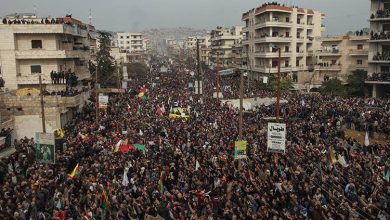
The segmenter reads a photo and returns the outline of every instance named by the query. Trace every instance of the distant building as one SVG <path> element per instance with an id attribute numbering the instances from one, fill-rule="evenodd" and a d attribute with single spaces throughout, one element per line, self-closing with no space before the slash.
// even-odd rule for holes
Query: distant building
<path id="1" fill-rule="evenodd" d="M 223 68 L 228 68 L 232 67 L 233 63 L 233 56 L 232 49 L 234 44 L 243 39 L 242 26 L 235 26 L 231 28 L 226 28 L 218 27 L 211 31 L 211 35 L 210 42 L 211 40 L 210 50 L 211 48 L 210 55 L 210 62 L 214 67 L 218 63 Z"/>
<path id="2" fill-rule="evenodd" d="M 144 40 L 142 33 L 118 32 L 120 33 L 117 33 L 117 44 L 120 49 L 125 50 L 130 53 L 141 53 L 145 52 L 144 44 L 143 40 Z"/>

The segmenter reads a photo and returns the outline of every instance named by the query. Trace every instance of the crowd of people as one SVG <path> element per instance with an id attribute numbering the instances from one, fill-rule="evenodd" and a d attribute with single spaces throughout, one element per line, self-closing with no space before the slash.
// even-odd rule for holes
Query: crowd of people
<path id="1" fill-rule="evenodd" d="M 370 40 L 385 40 L 390 39 L 390 32 L 386 31 L 387 32 L 381 31 L 375 33 L 372 31 L 371 30 L 370 36 Z"/>
<path id="2" fill-rule="evenodd" d="M 373 56 L 373 60 L 379 61 L 383 61 L 390 60 L 390 56 L 388 52 L 381 52 L 383 53 L 378 52 Z"/>
<path id="3" fill-rule="evenodd" d="M 52 84 L 65 84 L 69 86 L 73 87 L 77 85 L 77 78 L 78 78 L 75 73 L 76 72 L 72 72 L 71 69 L 66 70 L 68 71 L 58 71 L 60 72 L 52 71 L 50 72 L 50 76 Z"/>
<path id="4" fill-rule="evenodd" d="M 369 78 L 368 76 L 368 80 L 375 81 L 390 81 L 390 72 L 381 72 L 377 73 L 373 73 Z"/>
<path id="5" fill-rule="evenodd" d="M 377 13 L 372 13 L 370 17 L 371 19 L 380 18 L 386 18 L 390 17 L 390 10 L 388 9 L 379 9 L 375 12 Z"/>
<path id="6" fill-rule="evenodd" d="M 176 59 L 170 66 L 173 74 L 168 75 L 158 72 L 159 68 L 152 68 L 148 77 L 134 78 L 129 85 L 129 92 L 122 94 L 110 94 L 108 109 L 96 111 L 93 99 L 65 126 L 65 143 L 56 149 L 56 164 L 40 164 L 34 162 L 34 139 L 24 138 L 17 143 L 17 152 L 0 163 L 0 219 L 213 219 L 388 219 L 390 211 L 390 170 L 390 144 L 372 142 L 367 146 L 345 135 L 345 126 L 353 126 L 364 131 L 369 126 L 360 122 L 372 122 L 378 132 L 389 132 L 390 118 L 390 99 L 342 98 L 286 92 L 281 97 L 289 101 L 281 106 L 281 116 L 287 127 L 286 154 L 267 153 L 267 118 L 275 115 L 274 105 L 260 106 L 244 114 L 243 139 L 247 141 L 247 159 L 234 160 L 234 143 L 238 138 L 238 110 L 225 103 L 220 103 L 211 97 L 214 88 L 215 74 L 204 75 L 204 93 L 202 97 L 195 95 L 187 86 L 192 79 L 189 74 L 184 74 L 185 63 Z M 245 91 L 246 97 L 273 96 L 271 92 L 261 90 L 256 83 L 250 83 L 250 89 Z M 232 89 L 231 98 L 238 98 L 238 78 L 223 78 Z M 181 118 L 169 118 L 169 114 L 176 106 L 185 109 L 189 117 Z M 135 151 L 134 145 L 145 146 Z M 152 66 L 158 66 L 158 60 Z"/>
<path id="7" fill-rule="evenodd" d="M 5 24 L 62 24 L 64 23 L 62 19 L 58 18 L 50 18 L 46 17 L 46 18 L 40 20 L 36 19 L 19 19 L 3 18 L 2 23 Z"/>

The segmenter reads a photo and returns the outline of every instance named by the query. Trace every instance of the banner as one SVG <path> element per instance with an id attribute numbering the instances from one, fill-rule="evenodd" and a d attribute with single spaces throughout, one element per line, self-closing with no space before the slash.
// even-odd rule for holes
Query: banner
<path id="1" fill-rule="evenodd" d="M 98 98 L 99 102 L 99 108 L 101 108 L 106 109 L 108 105 L 108 96 L 104 95 L 99 95 L 99 100 Z"/>
<path id="2" fill-rule="evenodd" d="M 36 135 L 36 162 L 41 163 L 55 163 L 55 137 L 53 133 L 47 133 L 37 132 Z"/>
<path id="3" fill-rule="evenodd" d="M 286 125 L 283 123 L 268 123 L 267 138 L 267 150 L 268 152 L 285 153 L 286 132 Z"/>
<path id="4" fill-rule="evenodd" d="M 247 145 L 247 141 L 240 140 L 242 141 L 236 141 L 235 144 L 235 150 L 234 159 L 243 159 L 247 158 L 246 151 Z"/>

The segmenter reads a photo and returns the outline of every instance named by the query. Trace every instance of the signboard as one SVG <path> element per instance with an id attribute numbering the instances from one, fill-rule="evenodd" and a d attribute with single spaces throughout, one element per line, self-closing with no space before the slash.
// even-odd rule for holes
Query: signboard
<path id="1" fill-rule="evenodd" d="M 220 93 L 219 91 L 218 98 L 223 99 L 223 95 L 221 91 Z M 213 98 L 217 98 L 217 92 L 213 92 Z"/>
<path id="2" fill-rule="evenodd" d="M 247 158 L 246 151 L 247 145 L 247 141 L 240 140 L 242 141 L 236 141 L 235 144 L 235 150 L 234 159 L 243 159 Z"/>
<path id="3" fill-rule="evenodd" d="M 268 77 L 264 76 L 266 77 L 263 77 L 263 83 L 266 84 L 268 83 Z"/>
<path id="4" fill-rule="evenodd" d="M 268 123 L 267 138 L 267 150 L 268 152 L 285 153 L 286 133 L 286 125 L 283 123 Z"/>
<path id="5" fill-rule="evenodd" d="M 99 95 L 99 108 L 102 108 L 106 109 L 108 105 L 108 96 L 104 95 Z"/>
<path id="6" fill-rule="evenodd" d="M 122 81 L 122 89 L 127 89 L 127 81 Z"/>
<path id="7" fill-rule="evenodd" d="M 188 83 L 188 88 L 193 88 L 193 83 L 191 82 Z"/>
<path id="8" fill-rule="evenodd" d="M 37 132 L 36 135 L 36 161 L 39 163 L 55 163 L 55 137 L 53 133 L 49 133 Z"/>
<path id="9" fill-rule="evenodd" d="M 222 76 L 227 76 L 235 74 L 236 70 L 235 72 L 235 69 L 225 69 L 227 70 L 223 70 L 219 71 L 219 75 Z"/>

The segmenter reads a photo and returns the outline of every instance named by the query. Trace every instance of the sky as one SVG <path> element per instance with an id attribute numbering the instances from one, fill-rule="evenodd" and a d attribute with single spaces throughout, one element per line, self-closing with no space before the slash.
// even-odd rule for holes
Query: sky
<path id="1" fill-rule="evenodd" d="M 89 23 L 89 11 L 91 8 L 92 16 L 92 22 L 97 29 L 113 31 L 124 31 L 137 32 L 152 28 L 185 27 L 190 27 L 209 30 L 219 26 L 229 27 L 235 25 L 245 25 L 241 20 L 241 14 L 268 1 L 250 0 L 0 0 L 0 17 L 15 12 L 33 12 L 35 4 L 39 16 L 48 16 L 59 17 L 69 13 L 74 17 L 86 23 Z M 324 21 L 326 28 L 324 35 L 330 35 L 343 34 L 350 30 L 354 31 L 368 26 L 368 22 L 370 7 L 370 1 L 366 0 L 280 0 L 279 3 L 318 10 L 327 15 Z"/>

